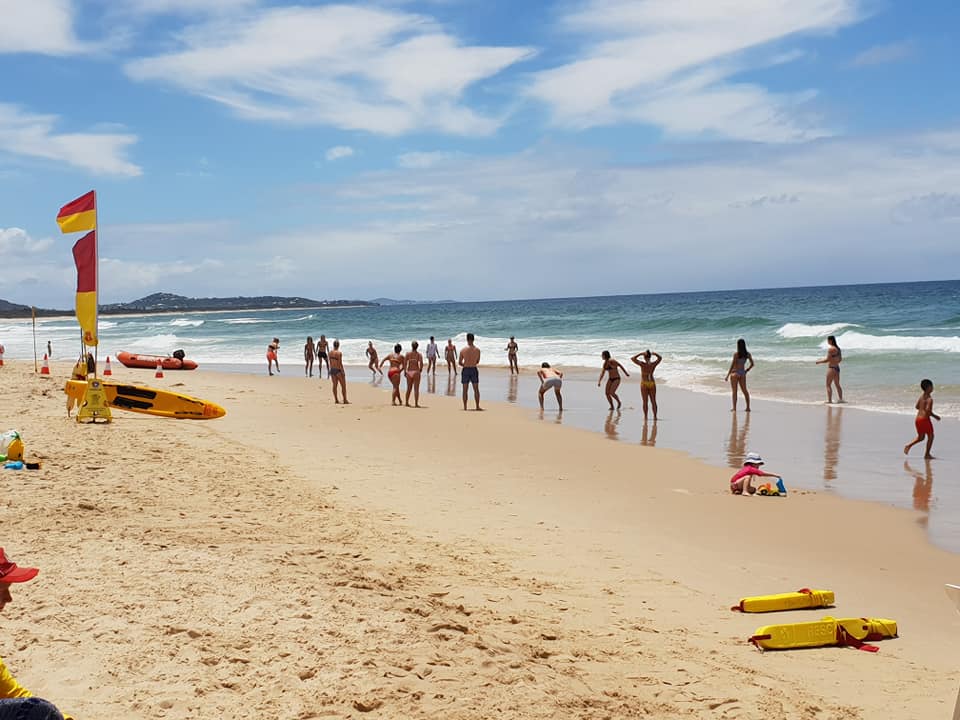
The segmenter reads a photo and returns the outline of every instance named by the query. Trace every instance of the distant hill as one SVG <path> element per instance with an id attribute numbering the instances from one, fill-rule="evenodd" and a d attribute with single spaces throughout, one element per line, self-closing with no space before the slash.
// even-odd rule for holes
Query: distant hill
<path id="1" fill-rule="evenodd" d="M 354 306 L 369 306 L 375 304 L 367 301 L 353 300 L 326 300 L 322 301 L 299 297 L 261 296 L 251 297 L 203 298 L 192 298 L 169 293 L 156 293 L 131 302 L 102 305 L 100 309 L 102 314 L 140 313 L 180 311 L 243 310 L 270 309 L 285 309 Z"/>
<path id="2" fill-rule="evenodd" d="M 452 300 L 416 300 L 402 299 L 380 298 L 376 298 L 370 301 L 370 302 L 376 305 L 386 306 L 420 304 L 445 304 L 459 302 Z"/>
<path id="3" fill-rule="evenodd" d="M 358 306 L 373 306 L 377 303 L 360 300 L 326 300 L 322 301 L 299 297 L 262 296 L 254 297 L 194 298 L 168 293 L 156 293 L 130 302 L 100 305 L 100 313 L 104 315 L 116 314 L 213 311 L 312 308 Z M 0 299 L 0 318 L 23 318 L 31 316 L 31 306 L 16 304 Z M 74 310 L 63 310 L 36 308 L 37 316 L 72 315 Z"/>

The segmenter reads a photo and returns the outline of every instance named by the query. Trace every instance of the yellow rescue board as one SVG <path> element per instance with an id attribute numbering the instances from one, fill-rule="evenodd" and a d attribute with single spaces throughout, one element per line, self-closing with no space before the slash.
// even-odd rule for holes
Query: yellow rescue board
<path id="1" fill-rule="evenodd" d="M 162 417 L 181 419 L 215 419 L 225 416 L 226 410 L 220 405 L 190 396 L 148 387 L 103 381 L 102 383 L 109 407 Z M 68 380 L 65 389 L 69 405 L 71 400 L 78 405 L 82 403 L 87 387 L 87 381 Z"/>
<path id="2" fill-rule="evenodd" d="M 826 617 L 819 621 L 765 626 L 758 629 L 749 641 L 760 649 L 769 650 L 792 649 L 831 646 L 852 646 L 872 650 L 877 649 L 871 646 L 864 646 L 864 641 L 872 641 L 897 637 L 898 631 L 897 623 L 893 620 L 881 618 L 848 618 L 838 619 Z"/>
<path id="3" fill-rule="evenodd" d="M 762 596 L 747 597 L 740 600 L 738 604 L 730 609 L 747 613 L 758 613 L 813 608 L 830 607 L 834 605 L 835 599 L 834 591 L 829 590 L 813 590 L 805 588 L 796 592 L 775 594 Z"/>

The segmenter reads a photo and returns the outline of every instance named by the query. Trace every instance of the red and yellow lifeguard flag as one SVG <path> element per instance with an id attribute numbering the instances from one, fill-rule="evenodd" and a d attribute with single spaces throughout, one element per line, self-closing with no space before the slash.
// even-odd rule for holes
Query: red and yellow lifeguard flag
<path id="1" fill-rule="evenodd" d="M 95 232 L 90 232 L 73 245 L 73 254 L 77 270 L 76 315 L 83 334 L 83 344 L 89 346 L 94 346 L 98 345 L 97 330 L 97 294 L 96 290 L 97 272 L 96 241 Z"/>
<path id="2" fill-rule="evenodd" d="M 62 233 L 66 233 L 95 230 L 96 224 L 95 192 L 91 191 L 64 206 L 58 212 L 57 221 Z"/>

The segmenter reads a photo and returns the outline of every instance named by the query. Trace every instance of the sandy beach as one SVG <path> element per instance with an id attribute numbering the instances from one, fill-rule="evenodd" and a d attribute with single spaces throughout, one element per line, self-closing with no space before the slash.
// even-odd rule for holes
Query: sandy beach
<path id="1" fill-rule="evenodd" d="M 0 370 L 5 425 L 21 430 L 29 457 L 43 460 L 41 471 L 4 472 L 3 545 L 16 561 L 41 567 L 39 578 L 15 589 L 0 652 L 20 682 L 80 718 L 315 718 L 666 717 L 717 718 L 908 718 L 949 716 L 957 692 L 955 645 L 960 619 L 943 592 L 943 583 L 960 581 L 960 557 L 931 545 L 914 512 L 812 491 L 795 491 L 786 499 L 734 498 L 726 491 L 730 470 L 669 449 L 617 442 L 570 425 L 535 421 L 528 410 L 491 397 L 483 413 L 463 413 L 457 398 L 427 395 L 425 410 L 390 408 L 388 392 L 356 383 L 349 385 L 351 406 L 334 406 L 327 381 L 197 371 L 154 380 L 152 374 L 114 367 L 115 376 L 204 397 L 228 408 L 226 419 L 208 422 L 168 421 L 116 411 L 113 425 L 91 427 L 66 419 L 62 386 L 70 368 L 56 362 L 51 379 L 34 376 L 32 363 L 10 362 Z M 877 654 L 837 648 L 760 654 L 745 641 L 759 625 L 815 619 L 825 615 L 890 617 L 899 623 L 901 638 L 883 642 Z M 728 610 L 740 597 L 806 587 L 833 588 L 839 602 L 834 610 L 746 617 Z"/>

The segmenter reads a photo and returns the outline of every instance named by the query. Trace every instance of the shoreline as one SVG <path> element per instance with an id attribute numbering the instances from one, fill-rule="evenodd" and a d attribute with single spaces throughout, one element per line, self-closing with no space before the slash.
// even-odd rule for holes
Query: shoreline
<path id="1" fill-rule="evenodd" d="M 934 450 L 939 459 L 927 463 L 916 453 L 905 458 L 900 451 L 912 431 L 912 424 L 903 414 L 882 412 L 849 404 L 793 403 L 756 397 L 754 413 L 729 413 L 729 397 L 663 385 L 657 389 L 661 407 L 661 421 L 644 423 L 637 383 L 621 385 L 623 412 L 610 414 L 592 376 L 577 369 L 564 377 L 565 412 L 559 418 L 552 393 L 547 394 L 544 415 L 539 414 L 535 368 L 525 369 L 513 383 L 506 367 L 482 365 L 481 400 L 511 404 L 523 409 L 531 422 L 548 422 L 578 428 L 620 443 L 677 450 L 717 468 L 739 468 L 743 455 L 757 450 L 767 459 L 767 468 L 782 474 L 789 489 L 816 492 L 915 511 L 915 520 L 925 531 L 930 542 L 953 553 L 960 553 L 960 490 L 942 480 L 960 474 L 960 462 L 949 454 L 947 439 L 956 435 L 958 421 L 949 417 L 937 425 L 938 436 Z M 449 396 L 460 397 L 459 375 L 450 384 L 443 367 L 432 385 L 424 375 L 421 387 L 421 397 Z M 372 384 L 366 366 L 347 365 L 348 386 Z M 213 368 L 252 377 L 261 375 L 250 365 Z M 390 384 L 381 377 L 374 386 L 389 395 Z M 329 394 L 329 383 L 324 377 L 323 390 Z"/>
<path id="2" fill-rule="evenodd" d="M 162 420 L 116 411 L 114 424 L 93 428 L 64 418 L 61 361 L 48 381 L 18 362 L 0 370 L 0 381 L 22 426 L 28 456 L 44 457 L 43 471 L 18 474 L 0 511 L 9 524 L 8 552 L 42 566 L 41 587 L 20 589 L 9 624 L 23 646 L 15 655 L 20 679 L 78 716 L 188 718 L 211 706 L 226 716 L 323 714 L 359 717 L 358 704 L 383 717 L 547 717 L 714 716 L 719 712 L 749 720 L 777 717 L 907 718 L 946 716 L 956 695 L 951 637 L 960 621 L 941 586 L 960 577 L 960 558 L 931 546 L 909 511 L 819 493 L 793 492 L 787 499 L 733 498 L 725 489 L 730 473 L 669 449 L 610 442 L 593 432 L 531 420 L 529 410 L 486 396 L 487 413 L 462 412 L 458 398 L 432 394 L 424 411 L 391 408 L 381 388 L 350 383 L 351 406 L 333 406 L 327 381 L 194 371 L 155 379 L 118 367 L 114 378 L 178 390 L 224 404 L 227 417 L 207 422 Z M 745 640 L 760 625 L 816 619 L 826 615 L 889 617 L 899 622 L 901 638 L 881 643 L 878 656 L 835 648 L 759 654 Z M 835 589 L 837 609 L 746 617 L 727 609 L 740 597 L 806 587 Z M 37 623 L 30 603 L 39 591 L 54 608 L 70 607 L 57 623 Z"/>

